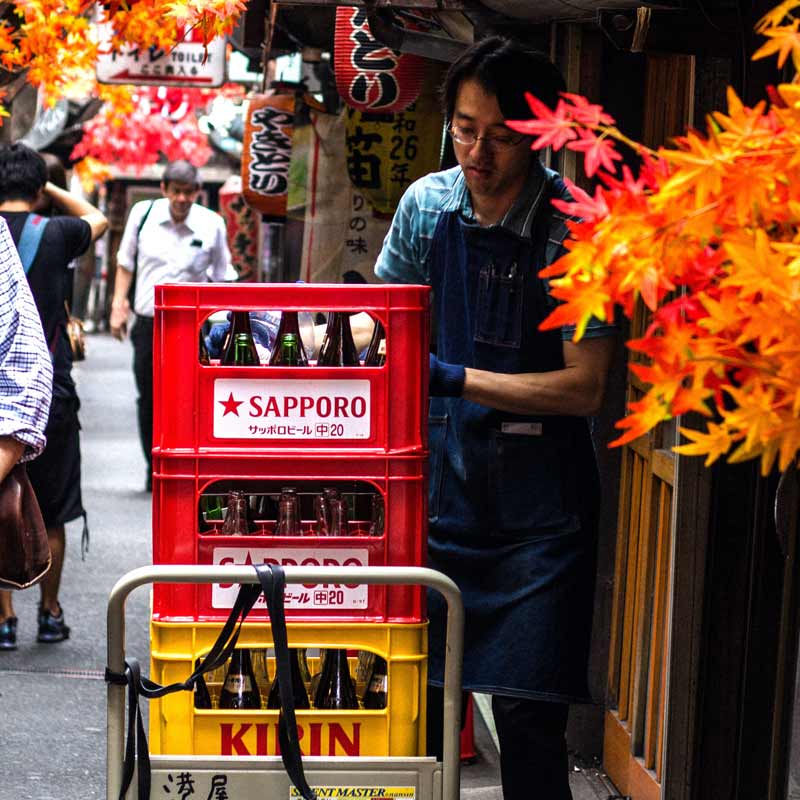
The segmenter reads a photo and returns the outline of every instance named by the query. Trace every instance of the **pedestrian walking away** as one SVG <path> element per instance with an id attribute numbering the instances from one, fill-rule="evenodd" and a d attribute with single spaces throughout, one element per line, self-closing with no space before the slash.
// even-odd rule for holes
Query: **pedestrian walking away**
<path id="1" fill-rule="evenodd" d="M 53 368 L 52 399 L 46 430 L 47 444 L 40 457 L 29 466 L 28 473 L 39 503 L 47 530 L 52 559 L 50 570 L 41 583 L 37 638 L 39 642 L 52 643 L 68 639 L 70 632 L 58 599 L 65 550 L 65 523 L 84 516 L 84 537 L 88 532 L 82 499 L 78 409 L 79 399 L 71 373 L 72 353 L 66 328 L 73 281 L 71 262 L 84 253 L 92 242 L 105 232 L 108 224 L 104 215 L 90 203 L 49 182 L 46 162 L 40 155 L 24 145 L 17 143 L 0 149 L 0 214 L 7 222 L 35 300 Z M 0 595 L 0 619 L 15 620 L 11 593 L 2 591 Z M 11 650 L 16 646 L 16 627 L 15 623 L 0 630 L 0 647 Z M 32 212 L 44 204 L 62 213 L 46 218 Z"/>
<path id="2" fill-rule="evenodd" d="M 557 305 L 539 271 L 562 254 L 567 224 L 550 200 L 569 197 L 563 180 L 543 167 L 530 148 L 532 140 L 509 129 L 504 121 L 532 117 L 523 95 L 528 91 L 553 109 L 565 83 L 548 58 L 497 36 L 473 45 L 448 70 L 443 93 L 457 167 L 423 177 L 409 187 L 401 200 L 377 262 L 375 273 L 385 281 L 432 286 L 435 339 L 430 357 L 429 464 L 429 563 L 456 581 L 465 602 L 466 628 L 463 681 L 465 690 L 490 693 L 500 746 L 502 784 L 505 800 L 534 796 L 554 800 L 570 799 L 565 731 L 569 703 L 590 701 L 586 678 L 593 606 L 599 483 L 587 418 L 601 407 L 614 341 L 614 327 L 593 320 L 581 342 L 572 343 L 573 329 L 539 331 L 539 325 Z M 445 609 L 439 595 L 429 594 L 430 637 L 429 748 L 440 758 Z"/>
<path id="3" fill-rule="evenodd" d="M 164 170 L 160 187 L 164 197 L 153 201 L 140 201 L 131 209 L 117 255 L 117 271 L 109 325 L 112 335 L 121 340 L 125 337 L 132 304 L 135 318 L 130 334 L 134 352 L 133 368 L 137 389 L 138 420 L 141 443 L 147 466 L 145 489 L 150 492 L 152 477 L 153 384 L 153 339 L 154 289 L 157 284 L 168 283 L 219 281 L 234 277 L 224 222 L 221 216 L 197 203 L 201 188 L 197 169 L 187 161 L 179 160 L 170 163 Z"/>

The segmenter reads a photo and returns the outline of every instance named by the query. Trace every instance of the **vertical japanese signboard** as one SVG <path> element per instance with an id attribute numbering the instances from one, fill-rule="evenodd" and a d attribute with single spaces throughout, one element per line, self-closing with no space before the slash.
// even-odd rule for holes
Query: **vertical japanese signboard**
<path id="1" fill-rule="evenodd" d="M 384 214 L 392 214 L 406 188 L 416 179 L 438 168 L 441 139 L 443 128 L 443 117 L 435 97 L 435 80 L 430 80 L 416 101 L 403 111 L 394 113 L 367 113 L 348 108 L 346 112 L 346 144 L 348 173 L 353 186 L 367 198 L 373 209 Z"/>

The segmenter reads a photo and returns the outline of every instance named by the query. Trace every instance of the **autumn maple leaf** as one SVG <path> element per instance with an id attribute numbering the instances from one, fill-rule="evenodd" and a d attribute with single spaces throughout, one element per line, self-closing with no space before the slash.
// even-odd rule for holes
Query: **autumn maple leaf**
<path id="1" fill-rule="evenodd" d="M 777 53 L 777 66 L 782 68 L 787 58 L 791 55 L 795 69 L 800 69 L 800 20 L 795 19 L 788 25 L 763 30 L 761 34 L 770 39 L 753 54 L 752 59 L 757 60 L 768 56 Z"/>
<path id="2" fill-rule="evenodd" d="M 571 104 L 571 115 L 577 122 L 586 127 L 593 128 L 601 125 L 610 126 L 614 124 L 615 120 L 608 114 L 604 110 L 600 105 L 590 103 L 586 98 L 581 95 L 567 92 L 564 92 L 560 95 Z"/>
<path id="3" fill-rule="evenodd" d="M 579 133 L 580 138 L 576 141 L 567 142 L 567 149 L 584 153 L 585 163 L 584 169 L 588 177 L 592 177 L 601 167 L 610 172 L 615 171 L 614 162 L 622 159 L 621 154 L 616 151 L 613 140 L 603 136 L 598 137 L 591 131 L 581 129 Z"/>
<path id="4" fill-rule="evenodd" d="M 505 122 L 509 128 L 526 135 L 539 137 L 532 143 L 532 149 L 538 150 L 550 146 L 555 150 L 560 149 L 568 141 L 576 138 L 575 124 L 568 115 L 568 105 L 560 100 L 557 105 L 555 111 L 551 111 L 546 105 L 530 94 L 526 92 L 525 96 L 533 112 L 538 118 L 529 120 L 510 120 Z"/>
<path id="5" fill-rule="evenodd" d="M 679 428 L 680 433 L 692 443 L 680 445 L 674 448 L 677 453 L 685 455 L 706 455 L 705 466 L 710 466 L 721 457 L 727 454 L 735 442 L 734 438 L 726 425 L 722 425 L 710 422 L 707 426 L 707 432 L 699 431 L 683 427 Z"/>
<path id="6" fill-rule="evenodd" d="M 638 438 L 654 428 L 659 423 L 671 418 L 671 414 L 668 406 L 655 392 L 649 392 L 639 401 L 629 403 L 629 409 L 632 413 L 615 424 L 618 429 L 627 430 L 625 433 L 610 443 L 609 447 L 619 447 Z"/>
<path id="7" fill-rule="evenodd" d="M 573 200 L 552 199 L 552 205 L 557 209 L 570 216 L 579 218 L 584 221 L 591 222 L 606 217 L 610 211 L 603 190 L 599 185 L 595 189 L 595 194 L 593 198 L 569 179 L 565 177 L 564 181 Z"/>

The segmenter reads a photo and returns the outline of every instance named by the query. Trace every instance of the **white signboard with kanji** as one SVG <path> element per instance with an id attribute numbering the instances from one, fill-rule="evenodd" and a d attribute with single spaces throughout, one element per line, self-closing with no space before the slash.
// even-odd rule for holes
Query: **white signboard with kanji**
<path id="1" fill-rule="evenodd" d="M 219 379 L 214 382 L 213 437 L 223 439 L 367 439 L 370 435 L 371 416 L 370 409 L 370 382 L 366 380 L 277 380 Z"/>
<path id="2" fill-rule="evenodd" d="M 313 547 L 216 547 L 213 551 L 213 564 L 218 565 L 251 565 L 264 563 L 285 566 L 369 566 L 368 550 L 359 548 L 341 549 Z M 368 602 L 368 586 L 364 584 L 354 585 L 338 584 L 298 585 L 286 585 L 284 596 L 286 609 L 329 610 L 364 609 Z M 240 587 L 236 584 L 227 585 L 214 584 L 212 590 L 212 607 L 218 609 L 231 609 L 235 603 Z M 262 593 L 256 604 L 255 608 L 265 608 L 266 604 Z"/>
<path id="3" fill-rule="evenodd" d="M 169 50 L 163 50 L 156 47 L 141 49 L 133 47 L 123 50 L 109 50 L 110 30 L 109 26 L 101 26 L 101 40 L 106 46 L 101 46 L 96 67 L 97 78 L 100 83 L 113 84 L 123 84 L 180 86 L 207 88 L 219 87 L 225 82 L 226 68 L 226 45 L 224 37 L 218 37 L 209 42 L 206 53 L 199 30 L 194 29 L 187 34 L 185 39 Z"/>

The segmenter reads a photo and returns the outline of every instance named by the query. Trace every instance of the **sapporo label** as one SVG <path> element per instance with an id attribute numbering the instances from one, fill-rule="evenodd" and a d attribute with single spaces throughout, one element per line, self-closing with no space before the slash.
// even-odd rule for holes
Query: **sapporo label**
<path id="1" fill-rule="evenodd" d="M 311 787 L 319 800 L 332 800 L 360 798 L 366 799 L 377 798 L 384 800 L 415 799 L 415 787 L 365 786 L 325 786 L 323 787 Z M 303 796 L 296 788 L 292 786 L 289 794 L 289 798 L 298 798 Z"/>
<path id="2" fill-rule="evenodd" d="M 338 549 L 330 548 L 297 548 L 215 547 L 212 553 L 212 564 L 217 565 L 252 565 L 264 563 L 286 566 L 369 566 L 368 550 L 361 548 Z M 302 609 L 309 610 L 326 609 L 343 610 L 368 608 L 368 585 L 327 584 L 287 584 L 285 590 L 285 608 L 290 609 Z M 240 588 L 235 584 L 212 584 L 212 607 L 216 609 L 231 609 L 234 604 Z M 266 608 L 266 604 L 262 593 L 254 608 Z"/>
<path id="3" fill-rule="evenodd" d="M 229 674 L 225 680 L 225 690 L 231 693 L 236 694 L 248 692 L 252 691 L 252 683 L 248 675 L 237 674 L 231 675 Z"/>
<path id="4" fill-rule="evenodd" d="M 262 440 L 285 439 L 369 439 L 371 426 L 370 382 L 365 380 L 270 380 L 218 379 L 214 381 L 213 404 L 213 437 L 221 439 L 245 439 Z"/>

